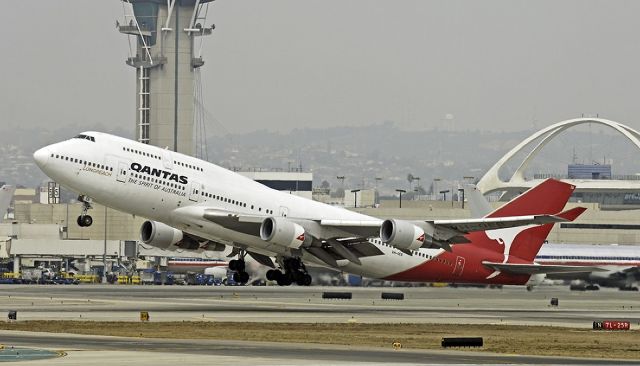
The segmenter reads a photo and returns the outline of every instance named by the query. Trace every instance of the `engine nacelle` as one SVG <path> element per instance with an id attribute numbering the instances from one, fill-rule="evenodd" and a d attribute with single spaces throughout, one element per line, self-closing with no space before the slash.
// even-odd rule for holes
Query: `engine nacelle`
<path id="1" fill-rule="evenodd" d="M 175 250 L 179 247 L 173 245 L 182 241 L 184 237 L 183 232 L 179 230 L 159 222 L 151 221 L 145 221 L 142 225 L 140 230 L 142 242 L 149 245 L 163 249 Z"/>
<path id="2" fill-rule="evenodd" d="M 399 249 L 408 250 L 415 250 L 421 247 L 425 240 L 425 234 L 423 229 L 409 222 L 401 220 L 391 219 L 383 222 L 380 228 L 380 237 L 383 242 Z"/>
<path id="3" fill-rule="evenodd" d="M 306 243 L 310 243 L 312 237 L 305 235 L 305 230 L 302 226 L 281 217 L 269 217 L 264 219 L 260 228 L 260 236 L 262 240 L 279 245 L 295 249 L 299 248 Z"/>

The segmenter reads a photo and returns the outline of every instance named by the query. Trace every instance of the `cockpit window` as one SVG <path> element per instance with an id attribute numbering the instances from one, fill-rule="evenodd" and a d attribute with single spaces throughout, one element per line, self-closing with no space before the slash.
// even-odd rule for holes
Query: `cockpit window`
<path id="1" fill-rule="evenodd" d="M 83 135 L 85 134 L 80 134 L 76 136 L 73 138 L 85 139 L 90 141 L 95 142 L 95 138 L 93 136 Z"/>

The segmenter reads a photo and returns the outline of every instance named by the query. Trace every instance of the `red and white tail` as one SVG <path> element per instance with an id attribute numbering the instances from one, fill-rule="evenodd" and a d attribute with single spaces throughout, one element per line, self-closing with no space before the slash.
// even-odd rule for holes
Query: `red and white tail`
<path id="1" fill-rule="evenodd" d="M 498 217 L 532 215 L 556 215 L 572 221 L 585 211 L 585 208 L 579 207 L 563 212 L 561 212 L 574 190 L 576 186 L 553 179 L 549 179 L 532 188 L 486 216 L 494 218 Z M 532 262 L 552 229 L 553 224 L 526 226 L 480 232 L 474 235 L 472 242 L 474 245 L 504 254 L 505 262 L 519 259 L 528 262 Z"/>

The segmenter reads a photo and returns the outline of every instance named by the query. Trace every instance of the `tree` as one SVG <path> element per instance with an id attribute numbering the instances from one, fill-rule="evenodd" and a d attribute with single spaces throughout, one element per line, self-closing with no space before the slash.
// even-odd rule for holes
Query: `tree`
<path id="1" fill-rule="evenodd" d="M 412 183 L 415 179 L 415 178 L 410 172 L 407 176 L 407 181 L 409 182 L 410 188 L 409 186 L 409 191 L 412 191 Z"/>
<path id="2" fill-rule="evenodd" d="M 427 193 L 425 189 L 420 185 L 417 185 L 415 189 L 414 190 L 417 195 L 426 195 Z"/>

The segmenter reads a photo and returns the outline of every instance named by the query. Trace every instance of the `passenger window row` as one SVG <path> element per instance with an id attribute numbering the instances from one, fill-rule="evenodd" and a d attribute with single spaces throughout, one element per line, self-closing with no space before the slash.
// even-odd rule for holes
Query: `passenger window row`
<path id="1" fill-rule="evenodd" d="M 174 161 L 174 164 L 188 168 L 199 171 L 203 172 L 204 170 L 200 167 L 193 165 L 185 163 L 178 161 Z"/>
<path id="2" fill-rule="evenodd" d="M 184 186 L 161 179 L 153 177 L 146 175 L 135 173 L 133 173 L 133 176 L 138 179 L 140 179 L 151 182 L 151 183 L 162 184 L 168 187 L 169 187 L 181 190 L 185 190 Z"/>
<path id="3" fill-rule="evenodd" d="M 113 171 L 113 168 L 108 166 L 91 162 L 84 160 L 79 159 L 52 153 L 50 158 L 54 158 L 70 162 L 72 163 L 81 164 L 85 166 L 89 166 L 97 169 L 101 169 L 109 171 Z"/>
<path id="4" fill-rule="evenodd" d="M 242 207 L 246 208 L 247 207 L 247 203 L 242 202 L 234 200 L 224 197 L 203 191 L 202 196 L 213 199 L 218 200 L 222 202 L 229 203 Z M 264 213 L 269 214 L 273 214 L 274 212 L 275 211 L 269 209 L 265 209 Z M 249 206 L 251 210 L 255 210 L 255 205 L 251 205 Z M 258 212 L 262 212 L 262 207 L 258 207 Z M 197 194 L 198 192 L 196 189 L 195 193 Z"/>
<path id="5" fill-rule="evenodd" d="M 124 151 L 140 155 L 152 158 L 157 160 L 161 160 L 161 157 L 157 155 L 146 152 L 139 150 L 123 147 L 123 151 Z"/>
<path id="6" fill-rule="evenodd" d="M 423 252 L 414 250 L 410 252 L 414 255 L 417 255 L 428 259 L 432 259 L 436 257 L 434 257 Z M 380 239 L 375 238 L 370 240 L 372 241 L 372 242 L 377 244 L 391 248 L 396 248 L 392 246 L 381 241 Z M 448 261 L 446 261 L 437 259 L 439 260 L 437 261 L 446 262 Z"/>

